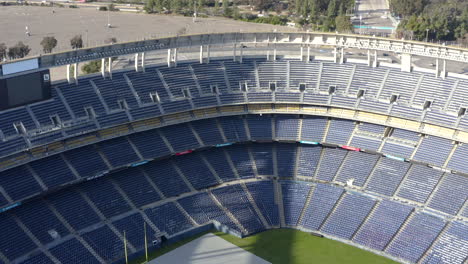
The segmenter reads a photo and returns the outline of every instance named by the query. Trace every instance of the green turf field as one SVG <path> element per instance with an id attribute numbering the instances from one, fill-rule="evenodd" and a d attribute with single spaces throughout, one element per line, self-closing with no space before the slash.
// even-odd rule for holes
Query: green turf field
<path id="1" fill-rule="evenodd" d="M 295 264 L 311 264 L 315 263 L 320 264 L 358 264 L 369 263 L 376 264 L 399 263 L 378 255 L 334 240 L 312 236 L 308 233 L 292 229 L 274 229 L 241 239 L 221 232 L 215 232 L 215 234 L 236 245 L 274 264 L 292 263 Z"/>
<path id="2" fill-rule="evenodd" d="M 313 236 L 308 233 L 292 229 L 274 229 L 241 239 L 221 232 L 213 231 L 212 232 L 222 238 L 274 264 L 368 264 L 382 264 L 399 263 L 394 261 L 372 253 L 331 239 L 321 238 Z M 150 253 L 149 259 L 153 259 L 162 255 L 199 237 L 207 233 L 206 232 L 184 240 Z M 131 262 L 131 264 L 144 263 L 144 256 Z"/>

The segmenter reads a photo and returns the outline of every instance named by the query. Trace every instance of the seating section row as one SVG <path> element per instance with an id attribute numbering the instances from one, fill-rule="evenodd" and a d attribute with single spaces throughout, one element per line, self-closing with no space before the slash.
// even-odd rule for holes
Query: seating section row
<path id="1" fill-rule="evenodd" d="M 173 69 L 164 66 L 148 67 L 145 72 L 122 71 L 114 73 L 112 79 L 104 79 L 99 76 L 80 78 L 78 84 L 58 83 L 52 88 L 52 99 L 6 111 L 0 112 L 0 156 L 34 146 L 50 143 L 66 136 L 78 135 L 93 130 L 117 125 L 131 121 L 198 108 L 210 107 L 229 104 L 270 102 L 287 103 L 304 103 L 363 109 L 461 129 L 468 129 L 468 117 L 464 115 L 458 116 L 468 89 L 468 81 L 451 77 L 444 79 L 438 79 L 426 73 L 407 73 L 391 68 L 370 68 L 364 65 L 348 63 L 340 64 L 319 61 L 305 62 L 290 60 L 267 61 L 262 59 L 245 59 L 243 63 L 221 60 L 215 60 L 207 64 L 181 64 Z M 429 101 L 431 107 L 423 108 Z M 392 99 L 395 95 L 397 99 L 395 103 Z M 303 95 L 299 91 L 306 91 Z"/>

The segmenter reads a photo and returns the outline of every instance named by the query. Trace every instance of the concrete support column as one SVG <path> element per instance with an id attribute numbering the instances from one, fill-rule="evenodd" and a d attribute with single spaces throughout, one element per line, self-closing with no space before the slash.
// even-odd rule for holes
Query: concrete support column
<path id="1" fill-rule="evenodd" d="M 439 68 L 439 60 L 437 57 L 436 61 L 436 65 L 435 76 L 436 78 L 439 77 L 439 71 L 440 73 Z"/>
<path id="2" fill-rule="evenodd" d="M 174 48 L 173 51 L 173 61 L 176 68 L 177 66 L 177 58 L 178 60 L 177 55 L 177 48 Z"/>
<path id="3" fill-rule="evenodd" d="M 405 72 L 411 72 L 412 68 L 411 64 L 412 62 L 412 58 L 411 54 L 408 54 L 404 53 L 402 54 L 401 55 L 401 70 Z"/>
<path id="4" fill-rule="evenodd" d="M 105 66 L 106 68 L 105 63 L 105 58 L 102 58 L 101 61 L 101 74 L 104 79 L 105 77 L 106 73 Z"/>
<path id="5" fill-rule="evenodd" d="M 308 46 L 307 49 L 307 60 L 305 61 L 309 62 L 310 60 L 310 46 Z"/>
<path id="6" fill-rule="evenodd" d="M 78 81 L 78 77 L 77 79 L 78 73 L 78 63 L 74 63 L 74 80 L 77 85 Z"/>
<path id="7" fill-rule="evenodd" d="M 244 62 L 243 61 L 243 46 L 242 48 L 243 44 L 241 42 L 240 55 L 240 63 Z"/>
<path id="8" fill-rule="evenodd" d="M 137 52 L 135 55 L 135 61 L 134 63 L 135 67 L 135 71 L 138 72 L 139 70 L 139 55 Z"/>
<path id="9" fill-rule="evenodd" d="M 207 45 L 206 47 L 207 53 L 206 51 L 207 55 L 206 54 L 207 57 L 207 63 L 210 63 L 210 45 Z"/>
<path id="10" fill-rule="evenodd" d="M 234 44 L 233 51 L 233 60 L 235 63 L 236 59 L 236 50 L 237 46 L 238 45 Z"/>
<path id="11" fill-rule="evenodd" d="M 145 72 L 145 52 L 142 52 L 141 55 L 141 67 L 143 72 Z"/>
<path id="12" fill-rule="evenodd" d="M 371 65 L 371 59 L 370 50 L 368 50 L 367 55 L 367 63 L 370 68 Z"/>
<path id="13" fill-rule="evenodd" d="M 441 75 L 442 79 L 446 79 L 445 78 L 447 74 L 446 65 L 446 61 L 444 58 L 443 63 Z"/>
<path id="14" fill-rule="evenodd" d="M 343 64 L 344 62 L 345 53 L 344 52 L 344 48 L 341 48 L 340 60 L 340 64 Z"/>
<path id="15" fill-rule="evenodd" d="M 201 45 L 200 48 L 200 57 L 199 55 L 200 64 L 203 64 L 203 48 L 204 50 L 203 45 Z"/>
<path id="16" fill-rule="evenodd" d="M 338 54 L 338 51 L 336 47 L 334 49 L 334 62 L 337 63 L 338 61 L 338 56 L 337 58 Z"/>
<path id="17" fill-rule="evenodd" d="M 271 60 L 270 59 L 270 52 L 271 51 L 267 50 L 267 61 Z"/>
<path id="18" fill-rule="evenodd" d="M 276 61 L 277 57 L 277 53 L 276 44 L 275 44 L 273 52 L 273 60 Z"/>
<path id="19" fill-rule="evenodd" d="M 168 49 L 167 59 L 167 63 L 168 67 L 171 67 L 171 49 Z"/>
<path id="20" fill-rule="evenodd" d="M 112 57 L 109 57 L 108 60 L 108 70 L 110 79 L 112 79 Z"/>
<path id="21" fill-rule="evenodd" d="M 375 67 L 379 66 L 378 55 L 377 57 L 377 52 L 378 51 L 374 50 L 374 67 Z"/>
<path id="22" fill-rule="evenodd" d="M 71 83 L 70 72 L 70 64 L 67 65 L 66 76 L 68 83 Z"/>
<path id="23" fill-rule="evenodd" d="M 304 59 L 303 50 L 303 46 L 301 46 L 300 49 L 300 61 L 303 61 Z"/>

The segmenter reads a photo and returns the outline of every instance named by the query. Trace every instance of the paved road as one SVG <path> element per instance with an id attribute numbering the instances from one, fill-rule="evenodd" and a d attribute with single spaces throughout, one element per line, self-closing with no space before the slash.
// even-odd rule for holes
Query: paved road
<path id="1" fill-rule="evenodd" d="M 355 29 L 355 33 L 382 35 L 386 35 L 392 33 L 393 26 L 392 21 L 388 18 L 386 16 L 390 11 L 386 0 L 356 0 L 356 15 L 353 23 L 356 27 L 360 27 Z M 358 19 L 362 16 L 362 20 Z"/>

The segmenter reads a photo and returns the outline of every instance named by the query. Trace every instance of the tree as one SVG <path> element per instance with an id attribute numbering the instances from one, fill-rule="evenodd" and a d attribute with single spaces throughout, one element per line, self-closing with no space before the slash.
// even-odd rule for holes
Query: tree
<path id="1" fill-rule="evenodd" d="M 47 37 L 44 37 L 40 44 L 43 48 L 44 53 L 51 53 L 53 49 L 57 46 L 57 40 L 53 37 L 45 36 Z"/>
<path id="2" fill-rule="evenodd" d="M 337 16 L 336 9 L 337 9 L 336 0 L 331 0 L 328 6 L 327 12 L 328 18 L 335 18 Z"/>
<path id="3" fill-rule="evenodd" d="M 7 47 L 4 43 L 0 43 L 0 61 L 4 61 L 2 60 L 6 59 L 7 55 Z"/>
<path id="4" fill-rule="evenodd" d="M 101 64 L 101 60 L 96 60 L 92 61 L 83 65 L 82 68 L 81 68 L 84 73 L 87 74 L 95 73 L 100 71 L 102 63 Z"/>
<path id="5" fill-rule="evenodd" d="M 350 20 L 350 18 L 344 15 L 340 15 L 342 16 L 337 16 L 335 19 L 335 26 L 337 31 L 340 32 L 352 32 L 353 28 L 353 26 Z"/>
<path id="6" fill-rule="evenodd" d="M 224 15 L 227 16 L 230 12 L 229 4 L 228 0 L 223 0 L 222 4 L 223 10 Z"/>
<path id="7" fill-rule="evenodd" d="M 73 50 L 74 49 L 78 49 L 83 47 L 83 42 L 82 37 L 81 35 L 77 35 L 75 36 L 70 40 L 70 44 Z"/>
<path id="8" fill-rule="evenodd" d="M 22 58 L 28 55 L 31 49 L 30 50 L 29 46 L 20 41 L 14 46 L 9 48 L 8 53 L 8 57 L 9 55 L 10 59 L 15 59 Z"/>

